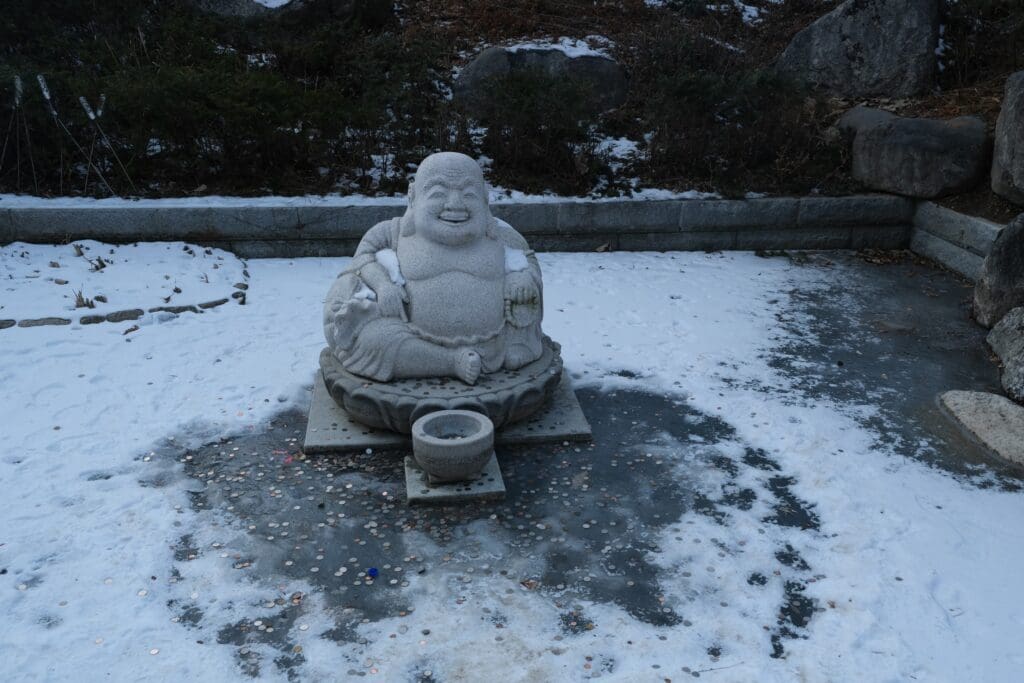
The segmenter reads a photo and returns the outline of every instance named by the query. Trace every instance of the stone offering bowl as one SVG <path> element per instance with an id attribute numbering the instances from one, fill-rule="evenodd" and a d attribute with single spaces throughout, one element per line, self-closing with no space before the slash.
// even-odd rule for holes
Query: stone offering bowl
<path id="1" fill-rule="evenodd" d="M 414 422 L 411 433 L 415 461 L 427 473 L 430 484 L 469 480 L 476 476 L 494 453 L 494 429 L 492 421 L 485 415 L 470 410 L 440 410 L 421 417 Z"/>

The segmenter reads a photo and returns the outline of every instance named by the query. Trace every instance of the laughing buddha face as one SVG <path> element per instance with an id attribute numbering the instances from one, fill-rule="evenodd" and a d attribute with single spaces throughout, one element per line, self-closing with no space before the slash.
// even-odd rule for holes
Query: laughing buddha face
<path id="1" fill-rule="evenodd" d="M 469 157 L 458 153 L 444 152 L 431 155 L 424 160 L 417 171 L 414 182 L 410 189 L 410 217 L 414 222 L 416 232 L 421 230 L 424 237 L 440 244 L 455 246 L 471 243 L 485 234 L 490 218 L 490 214 L 482 171 L 477 163 Z"/>

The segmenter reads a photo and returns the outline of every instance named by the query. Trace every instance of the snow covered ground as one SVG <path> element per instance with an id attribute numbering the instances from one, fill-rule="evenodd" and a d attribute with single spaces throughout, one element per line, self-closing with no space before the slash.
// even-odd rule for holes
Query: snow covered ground
<path id="1" fill-rule="evenodd" d="M 0 247 L 0 319 L 18 320 L 53 316 L 78 319 L 81 315 L 96 315 L 137 308 L 148 309 L 160 306 L 196 305 L 230 297 L 237 283 L 244 284 L 247 278 L 241 261 L 233 254 L 217 249 L 197 247 L 180 242 L 147 243 L 126 245 L 111 245 L 89 240 L 80 240 L 75 243 L 59 246 L 18 243 Z"/>
<path id="2" fill-rule="evenodd" d="M 829 386 L 832 369 L 793 356 L 793 349 L 814 342 L 819 329 L 805 297 L 840 290 L 853 271 L 841 263 L 825 268 L 745 253 L 611 254 L 541 254 L 545 278 L 546 332 L 563 344 L 566 365 L 579 387 L 608 392 L 625 388 L 660 393 L 730 428 L 718 441 L 694 444 L 726 459 L 762 452 L 779 472 L 740 468 L 729 484 L 758 494 L 752 505 L 726 510 L 721 520 L 687 509 L 650 538 L 649 562 L 657 568 L 658 602 L 704 628 L 653 624 L 612 603 L 579 599 L 594 627 L 565 633 L 551 589 L 533 591 L 482 571 L 465 584 L 439 566 L 421 576 L 409 572 L 399 595 L 414 611 L 360 623 L 354 638 L 324 638 L 340 617 L 329 593 L 310 580 L 264 571 L 237 570 L 250 533 L 227 507 L 199 512 L 189 502 L 197 484 L 168 452 L 169 443 L 195 447 L 225 436 L 255 434 L 280 410 L 305 410 L 322 340 L 320 303 L 346 259 L 250 260 L 248 303 L 168 320 L 147 316 L 135 323 L 0 330 L 0 492 L 0 651 L 2 680 L 223 680 L 243 675 L 238 646 L 217 641 L 223 626 L 273 612 L 273 597 L 305 593 L 298 619 L 279 625 L 303 655 L 286 666 L 260 668 L 263 677 L 334 681 L 352 671 L 379 680 L 681 680 L 696 675 L 723 681 L 1016 680 L 1024 663 L 1019 634 L 1024 622 L 1024 591 L 1018 578 L 1024 562 L 1024 493 L 998 484 L 982 465 L 971 476 L 952 474 L 887 444 L 873 426 L 885 417 L 886 395 L 867 391 L 839 401 L 810 387 Z M 712 491 L 723 475 L 666 436 L 664 443 L 638 444 L 677 475 Z M 790 577 L 798 574 L 813 613 L 776 658 L 770 638 Z M 763 523 L 776 474 L 790 478 L 789 493 L 810 505 L 818 524 L 812 530 Z M 809 568 L 785 566 L 756 586 L 751 580 L 781 548 L 790 548 Z M 445 553 L 444 545 L 419 532 L 409 534 L 425 556 Z M 190 535 L 200 550 L 180 562 L 174 546 Z M 27 283 L 3 292 L 5 303 L 35 296 Z M 497 546 L 491 565 L 514 565 L 522 559 Z M 41 268 L 67 248 L 36 248 Z M 461 531 L 491 540 L 486 518 Z M 255 641 L 246 647 L 272 661 L 280 653 Z M 862 339 L 857 351 L 870 361 L 874 340 Z M 204 615 L 187 626 L 182 605 Z M 366 528 L 356 508 L 344 522 Z M 501 610 L 501 640 L 490 622 Z"/>

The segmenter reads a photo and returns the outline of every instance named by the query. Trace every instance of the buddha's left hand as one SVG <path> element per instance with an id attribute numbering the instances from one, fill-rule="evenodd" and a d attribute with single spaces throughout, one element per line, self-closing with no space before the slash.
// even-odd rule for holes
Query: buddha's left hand
<path id="1" fill-rule="evenodd" d="M 536 303 L 539 297 L 539 291 L 531 275 L 524 271 L 520 271 L 507 274 L 505 284 L 505 299 L 515 304 L 525 304 Z"/>

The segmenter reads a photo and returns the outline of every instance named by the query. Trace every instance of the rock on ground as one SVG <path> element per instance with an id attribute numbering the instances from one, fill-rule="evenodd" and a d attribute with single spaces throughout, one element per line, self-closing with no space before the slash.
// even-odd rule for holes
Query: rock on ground
<path id="1" fill-rule="evenodd" d="M 847 0 L 796 35 L 777 62 L 777 70 L 781 74 L 847 97 L 878 95 L 897 97 L 922 94 L 933 88 L 937 63 L 935 52 L 938 43 L 939 21 L 939 0 Z"/>
<path id="2" fill-rule="evenodd" d="M 1024 403 L 1024 306 L 1013 309 L 997 323 L 986 338 L 989 345 L 1000 359 L 1003 365 L 1001 380 L 1004 389 L 1010 397 L 1019 402 Z"/>
<path id="3" fill-rule="evenodd" d="M 1002 396 L 985 392 L 961 391 L 948 391 L 940 396 L 940 401 L 943 406 L 956 421 L 988 448 L 1001 457 L 1017 464 L 1024 465 L 1024 408 Z"/>
<path id="4" fill-rule="evenodd" d="M 974 292 L 974 314 L 977 321 L 985 327 L 991 327 L 1012 309 L 1024 305 L 1024 214 L 1021 214 L 1000 232 L 982 266 L 982 270 Z"/>
<path id="5" fill-rule="evenodd" d="M 994 151 L 991 172 L 992 191 L 1017 204 L 1024 205 L 1024 70 L 1011 75 L 1007 81 L 1001 110 L 996 124 Z"/>
<path id="6" fill-rule="evenodd" d="M 919 198 L 933 198 L 968 190 L 982 181 L 988 169 L 990 144 L 984 121 L 975 117 L 963 117 L 947 120 L 893 117 L 885 121 L 876 116 L 874 125 L 866 125 L 857 133 L 853 143 L 852 164 L 854 177 L 871 188 Z"/>
<path id="7" fill-rule="evenodd" d="M 628 90 L 628 81 L 624 68 L 611 58 L 596 54 L 572 56 L 555 47 L 519 47 L 491 47 L 482 51 L 460 72 L 454 84 L 454 96 L 474 115 L 487 116 L 490 81 L 515 73 L 539 72 L 567 83 L 582 86 L 587 110 L 595 115 L 619 106 L 625 101 Z"/>

